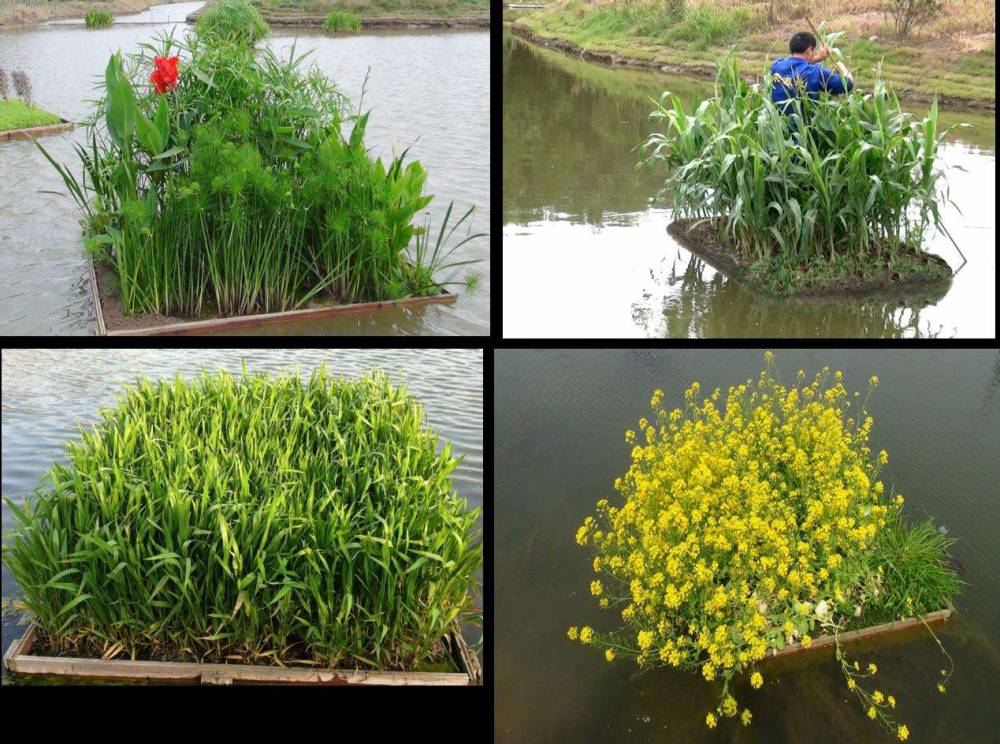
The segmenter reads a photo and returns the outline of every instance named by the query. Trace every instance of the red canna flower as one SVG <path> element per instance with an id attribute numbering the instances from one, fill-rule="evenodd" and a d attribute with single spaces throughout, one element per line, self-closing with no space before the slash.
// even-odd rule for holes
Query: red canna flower
<path id="1" fill-rule="evenodd" d="M 178 72 L 177 67 L 179 59 L 177 56 L 165 58 L 164 57 L 154 56 L 153 62 L 155 69 L 151 75 L 150 81 L 155 87 L 157 93 L 163 93 L 172 90 L 176 87 L 178 78 Z"/>

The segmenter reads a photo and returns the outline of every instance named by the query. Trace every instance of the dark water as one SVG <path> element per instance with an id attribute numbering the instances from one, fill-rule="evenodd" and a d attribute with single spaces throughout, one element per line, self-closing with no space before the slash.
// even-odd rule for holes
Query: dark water
<path id="1" fill-rule="evenodd" d="M 565 638 L 570 625 L 612 630 L 617 625 L 590 595 L 591 555 L 573 541 L 576 529 L 600 497 L 614 498 L 613 480 L 627 469 L 628 451 L 622 433 L 648 412 L 650 393 L 661 386 L 668 410 L 683 401 L 683 389 L 695 379 L 707 390 L 737 384 L 762 368 L 760 351 L 497 350 L 495 366 L 495 475 L 496 740 L 502 742 L 811 742 L 889 741 L 849 694 L 832 654 L 821 653 L 793 662 L 764 662 L 765 688 L 755 692 L 742 682 L 736 694 L 754 713 L 748 730 L 728 718 L 711 732 L 704 725 L 705 714 L 717 705 L 720 687 L 672 669 L 656 669 L 640 675 L 632 663 L 607 663 L 599 653 Z M 870 406 L 875 423 L 871 447 L 889 451 L 888 481 L 906 496 L 905 516 L 915 519 L 930 515 L 959 539 L 952 553 L 963 564 L 968 585 L 957 603 L 958 616 L 938 633 L 957 667 L 946 696 L 935 691 L 936 674 L 947 662 L 923 628 L 905 645 L 887 641 L 881 649 L 859 646 L 861 660 L 878 664 L 879 688 L 896 696 L 898 717 L 909 726 L 912 742 L 994 742 L 1000 722 L 996 693 L 1000 667 L 1000 573 L 995 554 L 1000 531 L 1000 355 L 996 351 L 926 350 L 780 350 L 775 353 L 779 368 L 791 376 L 797 369 L 842 368 L 849 389 L 863 388 L 872 373 L 881 379 Z"/>
<path id="2" fill-rule="evenodd" d="M 994 118 L 970 113 L 942 111 L 941 127 L 964 121 L 975 126 L 957 131 L 942 151 L 941 162 L 949 167 L 947 185 L 960 210 L 945 206 L 945 223 L 968 260 L 947 291 L 900 301 L 886 298 L 862 301 L 785 300 L 767 298 L 733 284 L 680 246 L 665 231 L 672 214 L 663 201 L 651 201 L 663 183 L 664 172 L 634 169 L 641 156 L 635 149 L 653 129 L 648 118 L 654 100 L 667 88 L 686 102 L 711 95 L 711 81 L 604 67 L 532 45 L 506 33 L 503 40 L 503 169 L 504 335 L 555 337 L 994 337 L 995 326 Z M 958 269 L 962 260 L 946 236 L 934 234 L 924 246 Z"/>
<path id="3" fill-rule="evenodd" d="M 60 350 L 4 349 L 2 360 L 2 492 L 19 505 L 55 459 L 63 461 L 66 442 L 79 439 L 78 425 L 85 428 L 98 421 L 97 410 L 113 404 L 123 382 L 131 382 L 141 373 L 153 378 L 172 377 L 178 370 L 185 378 L 199 374 L 202 368 L 239 373 L 244 361 L 250 371 L 299 371 L 304 378 L 317 366 L 325 361 L 331 375 L 357 377 L 379 367 L 395 382 L 402 382 L 424 407 L 428 425 L 453 446 L 454 454 L 465 458 L 451 476 L 456 491 L 474 507 L 484 506 L 482 475 L 482 411 L 483 355 L 481 350 L 432 349 L 422 350 L 206 350 Z M 10 612 L 3 619 L 3 649 L 23 632 Z M 15 598 L 19 591 L 4 565 L 2 579 L 4 599 Z M 2 529 L 9 530 L 14 525 L 8 506 L 2 503 Z M 469 642 L 479 642 L 480 629 L 469 628 L 465 634 Z"/>
<path id="4" fill-rule="evenodd" d="M 357 105 L 367 73 L 368 79 L 363 105 L 371 114 L 365 137 L 374 154 L 386 158 L 409 147 L 409 157 L 419 159 L 428 171 L 427 192 L 437 195 L 428 208 L 432 226 L 439 224 L 451 200 L 459 214 L 475 205 L 472 226 L 475 232 L 489 231 L 489 43 L 486 31 L 389 31 L 328 37 L 315 33 L 277 29 L 267 43 L 285 57 L 295 43 L 297 55 L 312 49 L 311 58 Z M 60 177 L 29 140 L 0 144 L 0 332 L 7 334 L 87 335 L 95 333 L 93 306 L 85 280 L 86 268 L 78 211 L 70 198 L 42 192 L 66 192 Z M 0 31 L 0 64 L 23 68 L 31 79 L 37 104 L 69 120 L 80 121 L 89 114 L 96 84 L 113 50 L 136 51 L 138 44 L 172 28 L 177 36 L 187 32 L 183 24 L 118 23 L 104 30 L 87 30 L 78 26 L 56 25 Z M 256 329 L 252 332 L 292 335 L 402 334 L 489 335 L 489 247 L 487 238 L 469 243 L 452 257 L 482 262 L 465 268 L 482 276 L 480 285 L 473 294 L 459 287 L 460 298 L 453 305 L 353 315 L 273 329 Z M 59 162 L 77 164 L 73 143 L 83 141 L 84 128 L 39 140 Z M 156 20 L 176 11 L 179 5 L 151 8 Z"/>

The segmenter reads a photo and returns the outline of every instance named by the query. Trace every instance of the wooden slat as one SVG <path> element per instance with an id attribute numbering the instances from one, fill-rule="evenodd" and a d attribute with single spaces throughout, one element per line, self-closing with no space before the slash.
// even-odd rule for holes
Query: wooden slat
<path id="1" fill-rule="evenodd" d="M 32 139 L 41 136 L 64 132 L 73 129 L 74 124 L 62 118 L 60 124 L 49 125 L 11 130 L 0 132 L 0 142 L 16 140 Z"/>
<path id="2" fill-rule="evenodd" d="M 469 685 L 474 673 L 468 669 L 461 673 L 439 672 L 389 672 L 354 670 L 321 670 L 230 664 L 209 664 L 169 662 L 91 659 L 36 656 L 29 655 L 35 634 L 33 623 L 24 637 L 12 643 L 6 657 L 9 668 L 16 673 L 28 675 L 63 676 L 88 679 L 145 681 L 193 684 L 226 685 L 245 683 L 320 685 L 388 685 L 395 686 L 418 685 Z M 452 642 L 461 644 L 452 635 Z"/>
<path id="3" fill-rule="evenodd" d="M 895 621 L 850 632 L 839 635 L 840 644 L 845 644 L 892 632 L 898 631 L 923 624 L 919 618 L 912 617 L 903 620 Z M 801 643 L 792 643 L 781 649 L 769 649 L 765 658 L 775 658 L 822 649 L 835 645 L 835 637 L 831 635 L 823 635 L 813 640 L 808 649 L 804 648 Z M 926 614 L 923 619 L 928 625 L 945 621 L 950 618 L 953 613 L 951 609 L 947 609 Z"/>
<path id="4" fill-rule="evenodd" d="M 392 307 L 414 307 L 432 304 L 450 304 L 456 300 L 456 295 L 445 290 L 439 295 L 423 297 L 409 297 L 401 299 L 327 306 L 281 312 L 186 322 L 124 330 L 107 330 L 102 311 L 98 285 L 92 259 L 88 257 L 91 277 L 91 292 L 96 309 L 98 335 L 117 336 L 143 336 L 200 335 L 225 330 L 246 329 L 261 326 L 332 317 L 359 312 L 369 312 Z"/>
<path id="5" fill-rule="evenodd" d="M 482 684 L 482 673 L 478 658 L 467 645 L 457 625 L 452 633 L 452 637 L 457 647 L 458 652 L 462 662 L 462 666 L 468 674 L 472 685 L 478 685 Z"/>
<path id="6" fill-rule="evenodd" d="M 94 301 L 97 329 L 97 336 L 106 336 L 107 332 L 104 321 L 97 280 L 92 257 L 88 257 L 87 263 L 89 275 L 89 280 L 92 297 Z"/>

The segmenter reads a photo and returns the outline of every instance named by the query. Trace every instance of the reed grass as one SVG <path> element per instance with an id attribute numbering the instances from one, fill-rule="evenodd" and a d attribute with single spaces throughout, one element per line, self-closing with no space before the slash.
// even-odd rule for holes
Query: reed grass
<path id="1" fill-rule="evenodd" d="M 935 271 L 915 255 L 931 227 L 948 235 L 940 209 L 948 188 L 935 159 L 946 133 L 937 132 L 937 102 L 922 120 L 902 111 L 894 93 L 879 78 L 869 93 L 856 91 L 842 97 L 795 98 L 790 113 L 784 114 L 771 102 L 772 79 L 753 85 L 740 78 L 735 59 L 729 57 L 719 65 L 714 95 L 687 112 L 678 97 L 664 92 L 651 115 L 662 122 L 665 130 L 651 135 L 645 143 L 646 163 L 666 166 L 670 170 L 661 194 L 670 197 L 677 216 L 709 220 L 717 227 L 719 240 L 736 252 L 752 274 L 770 283 L 775 290 L 786 291 L 823 283 L 839 277 L 867 276 L 888 271 L 902 276 Z"/>
<path id="2" fill-rule="evenodd" d="M 294 376 L 206 374 L 194 382 L 138 380 L 68 452 L 69 465 L 55 464 L 22 510 L 8 500 L 20 528 L 11 546 L 3 548 L 5 560 L 52 652 L 284 664 L 294 663 L 409 670 L 442 657 L 441 640 L 455 620 L 477 620 L 474 599 L 482 556 L 475 525 L 478 513 L 454 494 L 448 477 L 457 464 L 447 443 L 438 451 L 438 437 L 425 427 L 422 407 L 380 373 L 352 381 L 332 379 L 322 367 L 304 384 Z"/>
<path id="3" fill-rule="evenodd" d="M 335 10 L 330 12 L 326 17 L 324 21 L 324 29 L 328 32 L 353 31 L 355 32 L 360 30 L 360 20 L 356 15 Z"/>
<path id="4" fill-rule="evenodd" d="M 215 4 L 205 7 L 197 17 L 196 28 L 198 34 L 204 38 L 214 38 L 228 41 L 252 44 L 270 34 L 270 27 L 263 19 L 256 7 L 245 0 L 219 0 Z"/>
<path id="5" fill-rule="evenodd" d="M 90 10 L 85 15 L 84 20 L 87 28 L 103 28 L 109 26 L 113 23 L 113 17 L 107 12 L 99 10 Z"/>

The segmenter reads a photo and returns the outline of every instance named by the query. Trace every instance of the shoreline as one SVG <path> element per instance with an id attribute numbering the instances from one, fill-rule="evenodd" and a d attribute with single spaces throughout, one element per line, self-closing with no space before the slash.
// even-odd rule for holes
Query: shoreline
<path id="1" fill-rule="evenodd" d="M 0 30 L 21 28 L 44 25 L 52 21 L 85 17 L 86 11 L 94 9 L 94 2 L 68 2 L 41 6 L 15 4 L 0 10 Z M 113 0 L 101 4 L 101 9 L 114 16 L 129 15 L 145 11 L 154 6 L 178 4 L 187 0 Z"/>
<path id="2" fill-rule="evenodd" d="M 674 65 L 654 60 L 637 58 L 608 51 L 590 50 L 566 39 L 544 36 L 513 21 L 503 21 L 503 27 L 524 41 L 588 61 L 611 67 L 620 67 L 645 70 L 671 75 L 677 75 L 707 79 L 715 79 L 716 69 L 707 65 Z M 995 101 L 989 101 L 955 96 L 926 94 L 905 89 L 900 90 L 893 87 L 901 102 L 930 103 L 936 98 L 940 106 L 992 113 L 995 113 Z M 742 73 L 741 78 L 752 80 L 759 76 L 750 73 Z"/>

